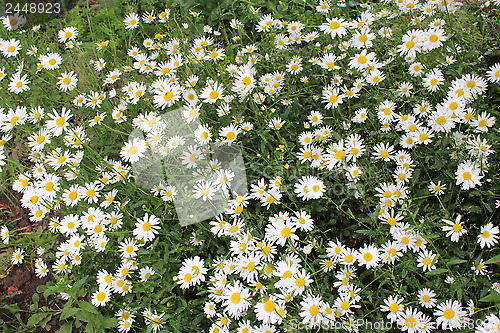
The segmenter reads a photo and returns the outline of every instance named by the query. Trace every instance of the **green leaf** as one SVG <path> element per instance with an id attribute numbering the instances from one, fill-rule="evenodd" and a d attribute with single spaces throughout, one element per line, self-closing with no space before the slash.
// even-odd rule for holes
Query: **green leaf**
<path id="1" fill-rule="evenodd" d="M 21 311 L 21 310 L 17 304 L 11 304 L 13 305 L 5 304 L 1 306 L 3 307 L 2 308 L 7 310 L 14 314 Z"/>
<path id="2" fill-rule="evenodd" d="M 38 303 L 40 298 L 38 294 L 36 293 L 34 294 L 33 294 L 32 298 L 32 302 L 34 303 Z"/>
<path id="3" fill-rule="evenodd" d="M 358 233 L 371 236 L 375 236 L 378 234 L 375 231 L 366 229 L 360 229 L 362 230 L 357 230 L 354 232 Z"/>
<path id="4" fill-rule="evenodd" d="M 426 275 L 435 275 L 442 274 L 448 272 L 448 269 L 442 268 L 440 269 L 435 269 L 431 271 L 427 272 L 426 271 Z"/>
<path id="5" fill-rule="evenodd" d="M 56 291 L 57 287 L 53 286 L 47 286 L 47 287 L 43 292 L 45 300 L 46 299 L 51 295 L 56 293 Z"/>
<path id="6" fill-rule="evenodd" d="M 73 284 L 72 289 L 78 290 L 79 289 L 83 286 L 83 285 L 88 279 L 88 277 L 86 276 L 81 279 L 77 281 Z"/>
<path id="7" fill-rule="evenodd" d="M 463 294 L 463 290 L 460 286 L 456 286 L 457 298 L 460 302 L 462 300 Z"/>
<path id="8" fill-rule="evenodd" d="M 463 263 L 467 262 L 467 260 L 461 259 L 453 259 L 449 261 L 448 262 L 447 264 L 451 266 L 452 265 L 460 264 Z"/>
<path id="9" fill-rule="evenodd" d="M 498 255 L 497 255 L 484 262 L 484 264 L 488 264 L 499 263 L 500 261 L 500 254 Z"/>
<path id="10" fill-rule="evenodd" d="M 94 326 L 90 323 L 88 323 L 85 328 L 85 332 L 88 333 L 95 333 L 95 331 Z"/>
<path id="11" fill-rule="evenodd" d="M 52 316 L 53 315 L 49 312 L 38 312 L 40 313 L 36 313 L 29 318 L 27 324 L 29 326 L 45 326 L 41 324 L 41 323 L 46 320 L 48 321 Z"/>
<path id="12" fill-rule="evenodd" d="M 500 304 L 500 293 L 496 292 L 497 291 L 492 291 L 490 294 L 480 299 L 479 302 L 489 302 L 493 303 Z"/>
<path id="13" fill-rule="evenodd" d="M 115 318 L 106 318 L 100 323 L 102 328 L 113 328 L 117 326 L 118 324 L 118 320 Z"/>
<path id="14" fill-rule="evenodd" d="M 98 314 L 99 313 L 96 307 L 92 304 L 88 302 L 82 301 L 80 301 L 79 304 L 80 308 L 87 312 L 94 313 L 94 314 Z"/>
<path id="15" fill-rule="evenodd" d="M 66 322 L 59 328 L 58 333 L 72 333 L 72 322 Z"/>
<path id="16" fill-rule="evenodd" d="M 463 209 L 473 213 L 481 213 L 481 208 L 470 204 L 466 204 L 468 205 L 464 205 Z"/>
<path id="17" fill-rule="evenodd" d="M 81 311 L 77 313 L 76 318 L 80 321 L 88 323 L 95 323 L 94 316 L 92 313 L 86 311 Z"/>
<path id="18" fill-rule="evenodd" d="M 62 312 L 60 318 L 60 320 L 64 320 L 65 319 L 76 315 L 82 309 L 78 308 L 70 307 L 67 308 L 65 307 Z"/>

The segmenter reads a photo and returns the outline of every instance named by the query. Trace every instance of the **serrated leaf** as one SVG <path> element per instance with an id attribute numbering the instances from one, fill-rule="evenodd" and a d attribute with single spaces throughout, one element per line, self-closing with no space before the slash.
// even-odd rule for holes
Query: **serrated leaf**
<path id="1" fill-rule="evenodd" d="M 489 259 L 484 262 L 484 264 L 488 264 L 499 263 L 500 261 L 500 254 L 495 256 L 494 257 Z"/>

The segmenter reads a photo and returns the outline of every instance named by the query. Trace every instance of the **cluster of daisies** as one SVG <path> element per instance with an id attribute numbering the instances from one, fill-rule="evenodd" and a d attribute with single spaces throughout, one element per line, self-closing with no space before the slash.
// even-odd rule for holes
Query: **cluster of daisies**
<path id="1" fill-rule="evenodd" d="M 353 189 L 363 178 L 362 163 L 395 165 L 392 183 L 383 182 L 376 186 L 374 196 L 379 199 L 379 220 L 389 225 L 392 238 L 380 247 L 370 244 L 356 250 L 334 241 L 326 249 L 327 257 L 309 272 L 301 266 L 301 257 L 296 255 L 299 239 L 308 238 L 298 234 L 313 230 L 313 221 L 306 212 L 281 212 L 271 217 L 261 238 L 245 228 L 237 214 L 232 214 L 232 221 L 220 216 L 212 223 L 215 236 L 230 236 L 230 256 L 215 260 L 211 265 L 214 272 L 210 279 L 204 276 L 204 261 L 198 257 L 190 258 L 183 263 L 177 278 L 181 288 L 195 286 L 207 280 L 209 295 L 204 312 L 214 320 L 210 332 L 228 332 L 234 327 L 240 330 L 273 332 L 290 317 L 286 303 L 294 301 L 291 306 L 309 329 L 331 324 L 340 319 L 345 329 L 355 329 L 354 309 L 358 307 L 360 286 L 353 284 L 358 267 L 372 268 L 395 264 L 409 251 L 415 253 L 416 265 L 425 272 L 434 270 L 438 261 L 436 254 L 428 246 L 427 238 L 405 222 L 397 207 L 412 196 L 408 185 L 417 166 L 411 152 L 421 145 L 426 146 L 452 136 L 447 148 L 451 159 L 459 161 L 455 174 L 455 184 L 465 191 L 479 186 L 489 167 L 488 156 L 494 153 L 491 142 L 483 136 L 495 125 L 495 117 L 487 112 L 479 113 L 470 105 L 487 91 L 487 80 L 493 83 L 499 82 L 500 68 L 496 65 L 490 68 L 486 79 L 476 74 L 466 74 L 447 82 L 442 69 L 455 61 L 451 55 L 440 65 L 428 70 L 421 62 L 430 51 L 440 49 L 448 38 L 441 19 L 432 21 L 426 30 L 412 30 L 403 36 L 392 54 L 404 58 L 413 82 L 403 82 L 397 86 L 397 97 L 411 97 L 414 89 L 425 89 L 433 100 L 444 94 L 440 102 L 433 104 L 423 97 L 412 106 L 399 109 L 396 101 L 386 99 L 371 110 L 367 108 L 355 110 L 351 120 L 343 123 L 346 138 L 332 142 L 332 127 L 323 124 L 326 112 L 311 111 L 304 126 L 306 130 L 297 136 L 301 149 L 296 155 L 301 163 L 308 163 L 311 168 L 324 169 L 341 173 Z M 331 83 L 322 90 L 324 109 L 333 109 L 349 99 L 358 99 L 361 94 L 386 79 L 382 69 L 395 59 L 378 60 L 371 41 L 377 36 L 369 31 L 372 23 L 390 14 L 365 12 L 359 21 L 348 22 L 340 18 L 329 18 L 319 29 L 333 38 L 348 37 L 340 46 L 341 55 L 329 52 L 322 56 L 309 59 L 310 63 L 333 72 L 342 68 L 355 77 L 348 86 L 346 77 L 334 74 Z M 438 303 L 435 291 L 424 288 L 416 296 L 424 308 L 436 308 L 433 318 L 414 308 L 401 305 L 404 299 L 390 296 L 381 310 L 389 313 L 388 318 L 399 326 L 402 331 L 429 332 L 435 329 L 452 330 L 471 326 L 470 316 L 475 312 L 472 300 L 466 312 L 458 301 L 444 298 Z M 288 45 L 306 43 L 317 38 L 320 32 L 301 33 L 305 25 L 299 22 L 283 22 L 266 14 L 256 26 L 258 32 L 276 32 L 275 48 L 286 49 Z M 335 270 L 338 280 L 338 296 L 331 304 L 310 289 L 312 272 Z M 265 208 L 280 204 L 282 178 L 267 181 L 262 178 L 252 189 L 249 198 L 258 199 Z M 380 132 L 395 133 L 397 138 L 368 147 L 357 131 L 349 132 L 370 119 L 378 121 Z M 296 197 L 305 200 L 321 198 L 325 189 L 323 181 L 313 176 L 304 176 L 294 184 Z M 499 228 L 488 222 L 479 231 L 477 242 L 481 248 L 492 248 L 499 240 Z M 442 230 L 455 243 L 467 232 L 459 214 L 454 222 L 443 218 Z M 286 66 L 286 73 L 297 75 L 304 69 L 302 57 L 293 57 Z M 448 188 L 440 180 L 429 184 L 429 191 L 439 197 Z M 477 276 L 491 273 L 482 260 L 470 268 Z M 418 7 L 430 18 L 440 6 L 431 3 Z M 377 31 L 381 37 L 393 39 L 391 29 L 384 27 Z M 315 246 L 313 241 L 302 248 L 308 255 Z M 413 9 L 414 2 L 404 2 L 404 13 Z M 454 276 L 446 276 L 446 283 L 455 284 Z M 349 48 L 361 50 L 347 55 Z M 300 82 L 308 82 L 310 78 L 302 76 Z M 260 325 L 252 324 L 256 318 Z"/>
<path id="2" fill-rule="evenodd" d="M 211 232 L 218 237 L 229 237 L 229 253 L 225 256 L 217 258 L 207 266 L 204 259 L 197 256 L 185 260 L 176 278 L 180 288 L 188 288 L 203 284 L 209 294 L 204 309 L 206 316 L 214 320 L 209 332 L 230 332 L 233 327 L 258 332 L 269 330 L 273 332 L 292 323 L 298 315 L 304 328 L 336 327 L 340 326 L 349 331 L 362 329 L 357 326 L 356 309 L 361 307 L 363 285 L 355 278 L 366 269 L 377 269 L 383 267 L 396 267 L 408 251 L 416 260 L 416 266 L 421 268 L 423 272 L 434 270 L 438 261 L 436 254 L 429 249 L 427 240 L 407 223 L 401 222 L 402 216 L 393 212 L 381 214 L 381 220 L 391 226 L 391 239 L 379 247 L 369 243 L 356 250 L 338 240 L 330 241 L 323 250 L 315 238 L 302 245 L 301 239 L 307 239 L 307 234 L 315 228 L 313 218 L 304 210 L 291 212 L 282 211 L 269 217 L 263 233 L 247 229 L 243 220 L 237 216 L 228 219 L 221 215 L 211 222 Z M 430 332 L 436 329 L 460 329 L 473 325 L 471 315 L 475 313 L 474 302 L 470 300 L 465 311 L 459 301 L 448 299 L 446 293 L 440 294 L 429 288 L 423 288 L 413 295 L 423 309 L 435 309 L 433 318 L 417 308 L 401 304 L 406 300 L 396 295 L 386 298 L 380 310 L 388 313 L 386 318 L 403 331 L 414 332 Z M 332 290 L 334 298 L 315 288 L 312 276 L 319 272 L 335 277 Z M 482 229 L 479 238 L 480 246 L 493 246 L 498 240 L 499 229 L 489 224 Z M 464 232 L 460 214 L 455 221 L 444 220 L 443 231 L 448 231 L 456 242 Z M 491 273 L 482 259 L 478 264 L 470 268 L 477 276 Z M 262 179 L 261 186 L 254 186 L 249 198 L 255 198 L 268 186 L 274 186 L 272 182 L 265 184 Z M 309 255 L 313 250 L 323 253 L 320 261 L 307 262 L 301 254 Z M 448 275 L 444 282 L 450 285 L 456 282 L 454 276 Z M 493 289 L 498 291 L 498 284 L 493 284 Z"/>
<path id="3" fill-rule="evenodd" d="M 105 307 L 134 292 L 134 285 L 145 284 L 156 271 L 141 260 L 141 253 L 155 250 L 151 247 L 163 231 L 164 222 L 146 209 L 132 212 L 126 209 L 132 199 L 123 195 L 118 188 L 134 184 L 145 188 L 162 203 L 176 208 L 179 217 L 196 207 L 206 213 L 195 215 L 199 220 L 214 218 L 207 238 L 228 246 L 227 256 L 201 258 L 197 255 L 184 260 L 174 280 L 181 289 L 200 287 L 208 294 L 203 311 L 212 322 L 209 332 L 280 332 L 298 318 L 304 328 L 332 327 L 338 322 L 345 330 L 358 331 L 356 320 L 364 305 L 363 285 L 357 277 L 368 270 L 397 270 L 403 258 L 425 272 L 433 271 L 449 260 L 429 241 L 425 229 L 411 223 L 405 212 L 414 194 L 413 175 L 427 168 L 420 155 L 430 156 L 436 144 L 448 154 L 453 172 L 426 183 L 430 194 L 440 200 L 448 189 L 467 190 L 482 187 L 490 166 L 489 157 L 494 154 L 495 116 L 489 111 L 478 111 L 489 84 L 500 83 L 500 64 L 491 65 L 484 75 L 469 73 L 452 76 L 449 70 L 465 50 L 457 48 L 445 20 L 460 7 L 459 1 L 388 1 L 379 12 L 364 4 L 359 18 L 351 20 L 329 14 L 334 3 L 320 0 L 311 15 L 319 22 L 315 25 L 281 20 L 252 7 L 253 26 L 231 19 L 232 42 L 222 40 L 223 33 L 206 24 L 201 35 L 176 39 L 158 31 L 129 48 L 121 66 L 98 57 L 83 65 L 97 77 L 101 86 L 89 87 L 80 83 L 78 71 L 58 52 L 28 44 L 21 38 L 0 39 L 0 53 L 8 62 L 0 68 L 0 86 L 5 77 L 7 97 L 15 101 L 29 96 L 35 77 L 41 77 L 72 101 L 68 105 L 46 107 L 24 103 L 0 108 L 0 169 L 5 164 L 13 138 L 22 137 L 29 162 L 16 177 L 11 188 L 18 192 L 32 222 L 48 222 L 49 230 L 61 236 L 54 248 L 39 247 L 34 255 L 36 276 L 71 276 L 87 254 L 104 253 L 117 259 L 113 266 L 97 270 L 89 298 L 96 307 Z M 332 175 L 355 193 L 355 197 L 370 202 L 379 222 L 387 225 L 384 243 L 351 246 L 345 241 L 320 239 L 310 202 L 324 203 Z M 400 294 L 384 298 L 380 311 L 403 331 L 424 332 L 459 329 L 468 325 L 475 310 L 472 300 L 466 306 L 430 288 L 422 288 L 407 302 Z M 312 172 L 292 179 L 282 173 L 260 179 L 247 190 L 236 164 L 219 152 L 235 152 L 240 145 L 254 146 L 255 137 L 263 133 L 281 139 L 284 131 L 294 132 L 294 150 L 279 146 L 286 171 L 292 163 L 306 166 Z M 139 316 L 153 332 L 165 327 L 164 311 L 131 306 L 117 309 L 118 329 L 122 333 L 141 326 L 136 320 Z M 143 24 L 162 32 L 160 24 L 168 24 L 172 12 L 167 9 L 161 12 L 131 13 L 124 18 L 124 30 L 136 30 Z M 138 135 L 119 139 L 112 156 L 91 156 L 97 132 L 121 133 L 130 124 Z M 441 236 L 457 244 L 473 229 L 458 213 L 453 220 L 441 219 Z M 481 226 L 476 238 L 481 250 L 488 251 L 499 242 L 500 231 L 494 220 Z M 80 47 L 78 28 L 66 27 L 54 36 L 69 54 Z M 306 121 L 299 125 L 283 112 L 300 101 Z M 27 20 L 19 15 L 1 18 L 8 31 L 20 30 Z M 491 272 L 482 258 L 467 270 L 473 275 L 489 276 Z M 158 163 L 169 166 L 142 183 L 141 171 Z M 244 30 L 252 27 L 261 37 L 259 42 L 242 44 Z M 403 14 L 412 27 L 406 31 L 396 29 L 393 22 Z M 17 247 L 12 254 L 13 264 L 23 263 L 26 250 Z M 492 314 L 476 329 L 486 331 L 499 320 Z M 11 231 L 3 225 L 0 232 L 5 245 L 12 241 Z M 376 181 L 372 193 L 360 190 L 365 181 Z M 107 41 L 94 41 L 97 54 L 109 46 Z M 458 277 L 448 270 L 444 283 L 452 285 Z M 321 280 L 329 275 L 334 282 L 325 292 Z M 190 242 L 197 247 L 203 243 L 195 232 Z M 264 208 L 260 217 L 251 214 L 257 204 Z M 396 62 L 407 70 L 394 74 Z M 265 219 L 261 228 L 254 228 L 257 219 Z M 358 104 L 363 107 L 352 110 L 344 106 Z M 204 124 L 201 119 L 210 119 L 212 125 Z M 388 44 L 393 49 L 379 51 Z M 497 282 L 490 288 L 500 290 Z"/>

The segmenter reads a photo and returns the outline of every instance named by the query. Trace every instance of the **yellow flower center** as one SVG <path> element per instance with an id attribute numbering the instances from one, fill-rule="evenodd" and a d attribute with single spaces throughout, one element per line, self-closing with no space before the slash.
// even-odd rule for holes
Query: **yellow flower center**
<path id="1" fill-rule="evenodd" d="M 240 293 L 236 292 L 237 293 L 233 293 L 231 297 L 231 302 L 235 304 L 238 304 L 240 302 L 241 298 L 241 297 Z"/>
<path id="2" fill-rule="evenodd" d="M 330 24 L 330 28 L 333 29 L 338 29 L 340 27 L 340 23 L 336 21 L 332 21 Z"/>
<path id="3" fill-rule="evenodd" d="M 395 313 L 399 311 L 399 305 L 396 303 L 392 303 L 391 305 L 390 303 L 389 310 L 394 313 Z"/>
<path id="4" fill-rule="evenodd" d="M 396 218 L 392 217 L 391 217 L 387 219 L 387 223 L 392 226 L 394 226 L 397 222 Z"/>
<path id="5" fill-rule="evenodd" d="M 174 94 L 170 91 L 169 91 L 165 93 L 163 97 L 165 101 L 170 101 L 174 96 Z"/>
<path id="6" fill-rule="evenodd" d="M 64 126 L 65 122 L 65 119 L 63 117 L 59 117 L 56 121 L 56 125 L 60 127 Z"/>
<path id="7" fill-rule="evenodd" d="M 43 143 L 45 140 L 45 136 L 41 135 L 37 137 L 36 142 L 39 144 Z"/>
<path id="8" fill-rule="evenodd" d="M 468 88 L 472 88 L 476 87 L 476 82 L 471 80 L 472 81 L 468 81 L 466 84 L 466 85 Z"/>
<path id="9" fill-rule="evenodd" d="M 335 158 L 339 160 L 343 158 L 346 154 L 346 152 L 342 150 L 337 150 L 335 153 Z"/>
<path id="10" fill-rule="evenodd" d="M 269 313 L 273 312 L 275 308 L 275 304 L 272 300 L 268 300 L 265 304 L 264 306 L 264 310 Z"/>
<path id="11" fill-rule="evenodd" d="M 138 147 L 134 146 L 133 146 L 128 149 L 128 153 L 129 155 L 133 155 L 137 153 L 138 151 Z"/>
<path id="12" fill-rule="evenodd" d="M 405 320 L 405 325 L 410 328 L 412 328 L 416 326 L 417 324 L 417 320 L 415 318 L 411 317 L 410 317 Z"/>
<path id="13" fill-rule="evenodd" d="M 316 316 L 319 312 L 319 306 L 317 305 L 312 305 L 309 310 L 310 315 L 312 316 Z"/>
<path id="14" fill-rule="evenodd" d="M 286 227 L 282 229 L 281 234 L 283 237 L 287 238 L 291 236 L 292 232 L 290 228 Z"/>
<path id="15" fill-rule="evenodd" d="M 450 309 L 446 309 L 443 313 L 443 315 L 446 319 L 450 319 L 454 317 L 455 315 L 455 314 L 454 310 Z"/>
<path id="16" fill-rule="evenodd" d="M 45 189 L 49 192 L 53 191 L 55 184 L 53 182 L 49 182 L 45 184 Z"/>
<path id="17" fill-rule="evenodd" d="M 436 122 L 440 125 L 444 125 L 447 121 L 446 117 L 442 116 L 439 116 L 436 120 Z"/>
<path id="18" fill-rule="evenodd" d="M 305 285 L 306 282 L 305 279 L 301 278 L 297 278 L 295 282 L 296 286 L 300 287 Z"/>
<path id="19" fill-rule="evenodd" d="M 254 262 L 250 262 L 249 264 L 248 262 L 247 269 L 247 270 L 251 272 L 255 270 L 255 264 Z"/>
<path id="20" fill-rule="evenodd" d="M 106 297 L 106 293 L 104 292 L 99 292 L 96 297 L 97 300 L 101 302 L 104 301 L 105 297 Z"/>
<path id="21" fill-rule="evenodd" d="M 218 92 L 214 90 L 215 91 L 213 91 L 209 94 L 209 98 L 211 99 L 215 99 L 219 97 L 219 93 Z"/>

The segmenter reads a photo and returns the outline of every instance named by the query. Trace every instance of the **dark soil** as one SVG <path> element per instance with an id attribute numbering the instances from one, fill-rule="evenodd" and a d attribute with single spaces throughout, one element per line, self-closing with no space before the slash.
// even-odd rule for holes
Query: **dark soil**
<path id="1" fill-rule="evenodd" d="M 0 281 L 0 317 L 4 322 L 11 323 L 11 327 L 18 327 L 20 324 L 10 311 L 5 309 L 3 305 L 12 305 L 16 304 L 22 311 L 20 313 L 21 320 L 26 323 L 31 314 L 29 308 L 32 302 L 32 297 L 36 292 L 36 288 L 40 285 L 44 284 L 51 279 L 47 277 L 43 278 L 38 278 L 33 271 L 33 267 L 28 263 L 11 267 L 7 276 Z M 45 328 L 38 327 L 34 332 L 55 332 L 60 326 L 54 318 Z M 42 295 L 39 302 L 39 306 L 47 306 L 47 305 Z"/>
<path id="2" fill-rule="evenodd" d="M 0 318 L 10 327 L 14 329 L 22 325 L 12 312 L 8 309 L 8 305 L 17 305 L 21 310 L 19 313 L 21 319 L 25 325 L 31 315 L 30 306 L 32 303 L 32 297 L 36 292 L 37 287 L 51 280 L 49 277 L 40 278 L 36 276 L 33 265 L 28 262 L 18 265 L 9 264 L 4 271 L 0 271 Z M 30 221 L 26 210 L 23 209 L 20 204 L 20 194 L 6 189 L 7 195 L 3 194 L 0 198 L 0 225 L 7 225 L 10 231 L 11 230 L 24 228 L 23 232 L 34 232 L 41 226 L 47 228 L 47 224 L 37 223 Z M 39 327 L 33 332 L 55 332 L 63 324 L 58 322 L 57 317 L 54 317 L 45 328 Z M 48 303 L 41 294 L 38 306 L 55 306 L 54 297 L 49 297 Z M 6 251 L 1 251 L 0 256 L 6 255 Z"/>

